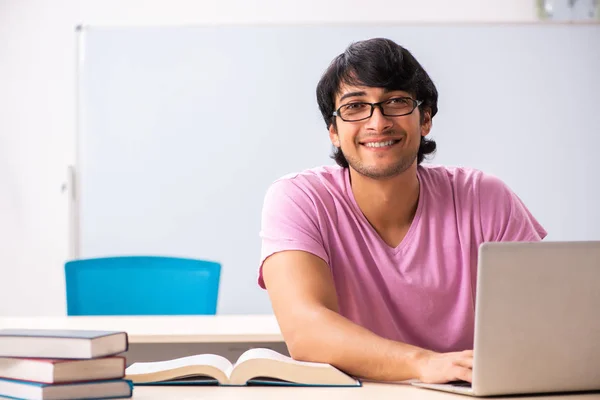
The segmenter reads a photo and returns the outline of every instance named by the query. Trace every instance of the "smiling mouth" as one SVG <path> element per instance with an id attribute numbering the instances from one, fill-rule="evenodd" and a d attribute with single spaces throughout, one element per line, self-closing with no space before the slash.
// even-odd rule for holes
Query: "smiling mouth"
<path id="1" fill-rule="evenodd" d="M 387 140 L 389 141 L 375 142 L 363 143 L 362 145 L 369 148 L 379 148 L 390 147 L 394 145 L 395 144 L 400 142 L 400 140 Z"/>

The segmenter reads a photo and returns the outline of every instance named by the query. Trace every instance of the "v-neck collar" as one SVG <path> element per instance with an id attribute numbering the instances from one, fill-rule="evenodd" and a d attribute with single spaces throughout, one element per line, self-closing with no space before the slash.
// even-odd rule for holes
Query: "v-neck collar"
<path id="1" fill-rule="evenodd" d="M 421 218 L 422 210 L 424 206 L 424 198 L 423 179 L 421 179 L 421 167 L 417 166 L 417 177 L 419 181 L 419 197 L 416 211 L 410 226 L 406 234 L 399 244 L 395 248 L 387 244 L 375 229 L 368 220 L 358 205 L 353 192 L 350 180 L 350 174 L 349 167 L 344 168 L 345 189 L 348 197 L 352 205 L 359 216 L 360 219 L 377 238 L 383 247 L 394 254 L 396 254 L 403 250 L 411 240 L 412 236 L 414 235 Z"/>

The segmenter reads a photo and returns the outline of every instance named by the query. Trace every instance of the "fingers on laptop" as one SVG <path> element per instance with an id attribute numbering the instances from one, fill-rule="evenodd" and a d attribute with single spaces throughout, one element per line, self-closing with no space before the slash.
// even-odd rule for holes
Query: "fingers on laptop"
<path id="1" fill-rule="evenodd" d="M 473 367 L 473 355 L 472 351 L 467 351 L 460 353 L 459 357 L 454 361 L 456 365 L 467 368 L 472 369 Z"/>
<path id="2" fill-rule="evenodd" d="M 472 369 L 466 367 L 458 366 L 457 365 L 455 374 L 456 376 L 456 380 L 460 380 L 470 382 L 472 382 Z"/>
<path id="3" fill-rule="evenodd" d="M 456 358 L 452 361 L 455 366 L 454 372 L 457 380 L 472 382 L 473 353 L 472 350 L 468 350 L 456 354 Z"/>

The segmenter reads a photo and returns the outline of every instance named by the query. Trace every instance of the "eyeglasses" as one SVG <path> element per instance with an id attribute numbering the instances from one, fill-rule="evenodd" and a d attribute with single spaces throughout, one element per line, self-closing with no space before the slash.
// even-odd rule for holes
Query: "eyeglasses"
<path id="1" fill-rule="evenodd" d="M 340 117 L 343 121 L 350 122 L 354 122 L 364 120 L 369 118 L 372 116 L 375 107 L 379 107 L 384 116 L 402 116 L 410 114 L 414 111 L 415 108 L 422 104 L 422 100 L 417 100 L 407 97 L 396 97 L 384 101 L 375 103 L 359 102 L 351 103 L 340 106 L 332 115 Z"/>

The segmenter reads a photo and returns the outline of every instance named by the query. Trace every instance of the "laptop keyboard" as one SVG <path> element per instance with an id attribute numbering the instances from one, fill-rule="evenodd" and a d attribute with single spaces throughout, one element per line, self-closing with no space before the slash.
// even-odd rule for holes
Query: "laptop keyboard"
<path id="1" fill-rule="evenodd" d="M 454 381 L 447 383 L 449 384 L 456 387 L 464 387 L 469 388 L 471 387 L 471 383 L 466 381 Z"/>

